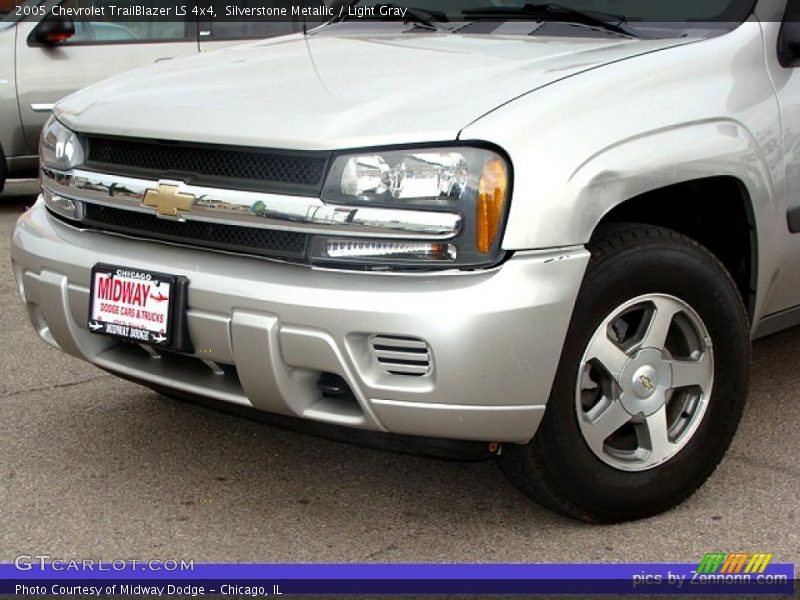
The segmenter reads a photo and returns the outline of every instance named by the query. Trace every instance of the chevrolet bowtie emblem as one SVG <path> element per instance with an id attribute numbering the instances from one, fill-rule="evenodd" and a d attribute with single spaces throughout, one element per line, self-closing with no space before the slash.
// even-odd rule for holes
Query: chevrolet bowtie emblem
<path id="1" fill-rule="evenodd" d="M 190 194 L 185 194 L 179 193 L 179 187 L 160 183 L 157 190 L 149 189 L 147 190 L 143 199 L 142 204 L 147 207 L 154 208 L 158 215 L 168 217 L 179 217 L 179 211 L 186 212 L 191 211 L 195 201 L 195 197 Z"/>
<path id="2" fill-rule="evenodd" d="M 647 375 L 643 375 L 640 377 L 640 381 L 644 389 L 648 391 L 652 391 L 656 388 L 653 382 Z"/>

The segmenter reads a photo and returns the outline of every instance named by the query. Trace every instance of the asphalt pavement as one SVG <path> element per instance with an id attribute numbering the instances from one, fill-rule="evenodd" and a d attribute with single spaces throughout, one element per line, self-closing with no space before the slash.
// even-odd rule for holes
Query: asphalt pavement
<path id="1" fill-rule="evenodd" d="M 741 428 L 727 457 L 708 483 L 686 503 L 664 515 L 631 524 L 595 527 L 567 520 L 529 502 L 508 484 L 493 462 L 465 463 L 394 454 L 340 444 L 165 398 L 145 388 L 120 380 L 46 346 L 34 333 L 16 293 L 8 255 L 11 232 L 16 218 L 32 203 L 35 183 L 10 184 L 0 202 L 0 562 L 12 561 L 19 554 L 44 553 L 59 559 L 192 559 L 199 562 L 556 562 L 697 562 L 708 551 L 773 552 L 776 561 L 800 563 L 800 437 L 797 433 L 800 398 L 800 329 L 790 330 L 756 344 L 750 398 Z"/>

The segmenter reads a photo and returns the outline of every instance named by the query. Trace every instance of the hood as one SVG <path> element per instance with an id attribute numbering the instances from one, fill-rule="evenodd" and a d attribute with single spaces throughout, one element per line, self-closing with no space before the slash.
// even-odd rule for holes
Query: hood
<path id="1" fill-rule="evenodd" d="M 461 129 L 503 104 L 556 81 L 599 66 L 689 41 L 559 37 L 497 36 L 439 33 L 380 33 L 336 34 L 336 26 L 329 26 L 307 36 L 299 34 L 226 49 L 186 59 L 165 62 L 116 77 L 78 92 L 57 104 L 57 113 L 67 126 L 82 132 L 176 140 L 309 150 L 364 147 L 373 145 L 454 140 Z"/>

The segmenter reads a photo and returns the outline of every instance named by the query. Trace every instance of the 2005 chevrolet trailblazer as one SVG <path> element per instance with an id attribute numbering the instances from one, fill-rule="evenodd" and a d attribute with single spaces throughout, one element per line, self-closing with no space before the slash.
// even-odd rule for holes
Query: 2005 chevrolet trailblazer
<path id="1" fill-rule="evenodd" d="M 93 86 L 60 102 L 41 140 L 43 197 L 19 221 L 13 236 L 12 267 L 35 329 L 48 344 L 144 385 L 345 427 L 427 437 L 502 443 L 500 465 L 522 492 L 553 509 L 586 520 L 611 521 L 649 516 L 683 501 L 710 475 L 730 444 L 743 410 L 747 390 L 750 340 L 800 322 L 800 76 L 800 26 L 791 18 L 800 0 L 739 0 L 669 3 L 671 23 L 645 2 L 576 1 L 561 5 L 434 0 L 407 11 L 406 22 L 338 20 L 309 32 L 161 64 Z M 625 13 L 625 20 L 600 13 L 604 7 Z"/>

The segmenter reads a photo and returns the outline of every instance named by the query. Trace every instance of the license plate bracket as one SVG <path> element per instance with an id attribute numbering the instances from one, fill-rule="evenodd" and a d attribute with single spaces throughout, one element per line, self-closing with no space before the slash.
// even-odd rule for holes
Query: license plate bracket
<path id="1" fill-rule="evenodd" d="M 124 266 L 99 263 L 93 267 L 91 276 L 88 324 L 89 331 L 95 334 L 109 336 L 129 342 L 145 344 L 186 353 L 193 353 L 193 347 L 189 338 L 186 311 L 189 281 L 186 277 Z"/>

